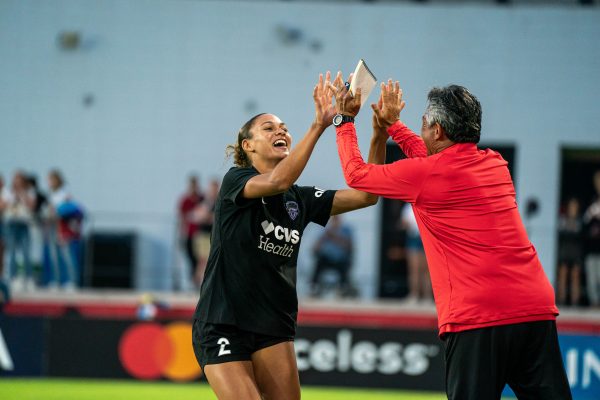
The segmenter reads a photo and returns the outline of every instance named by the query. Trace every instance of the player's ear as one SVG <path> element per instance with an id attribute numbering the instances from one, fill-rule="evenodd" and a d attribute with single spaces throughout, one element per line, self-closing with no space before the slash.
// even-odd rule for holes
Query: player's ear
<path id="1" fill-rule="evenodd" d="M 249 140 L 247 139 L 243 139 L 241 145 L 242 143 L 242 148 L 246 153 L 254 152 L 253 143 Z"/>

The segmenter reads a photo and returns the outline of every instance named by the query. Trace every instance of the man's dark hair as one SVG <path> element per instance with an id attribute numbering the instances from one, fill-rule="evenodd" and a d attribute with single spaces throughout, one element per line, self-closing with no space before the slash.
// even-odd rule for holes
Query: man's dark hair
<path id="1" fill-rule="evenodd" d="M 482 113 L 480 103 L 477 98 L 473 95 L 464 87 L 457 85 L 450 85 L 442 88 L 436 87 L 432 88 L 428 95 L 428 104 L 424 116 L 429 127 L 438 122 L 444 130 L 447 136 L 452 142 L 459 143 L 478 143 L 480 139 L 481 125 L 481 117 Z"/>

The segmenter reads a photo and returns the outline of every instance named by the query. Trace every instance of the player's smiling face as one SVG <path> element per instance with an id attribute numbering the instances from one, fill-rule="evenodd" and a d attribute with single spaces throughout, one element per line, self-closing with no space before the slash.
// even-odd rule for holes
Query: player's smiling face
<path id="1" fill-rule="evenodd" d="M 270 114 L 265 114 L 258 117 L 254 123 L 251 130 L 252 134 L 252 139 L 245 139 L 246 143 L 243 149 L 264 161 L 272 160 L 279 161 L 288 156 L 291 147 L 292 139 L 285 124 L 277 116 Z"/>

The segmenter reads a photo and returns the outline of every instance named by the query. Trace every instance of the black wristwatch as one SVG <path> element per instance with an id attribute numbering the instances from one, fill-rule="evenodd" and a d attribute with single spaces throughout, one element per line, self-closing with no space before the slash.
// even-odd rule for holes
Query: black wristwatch
<path id="1" fill-rule="evenodd" d="M 336 114 L 333 118 L 333 125 L 337 127 L 340 126 L 345 123 L 350 122 L 354 122 L 354 118 L 355 117 L 341 114 Z"/>

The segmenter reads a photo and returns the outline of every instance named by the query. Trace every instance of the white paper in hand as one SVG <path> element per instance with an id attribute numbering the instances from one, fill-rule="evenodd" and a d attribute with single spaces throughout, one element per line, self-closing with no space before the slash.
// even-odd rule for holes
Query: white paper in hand
<path id="1" fill-rule="evenodd" d="M 376 78 L 367 66 L 364 60 L 360 59 L 355 69 L 350 87 L 349 89 L 352 95 L 355 95 L 357 89 L 360 88 L 361 90 L 361 107 L 363 106 L 372 90 L 375 86 L 377 82 Z"/>

